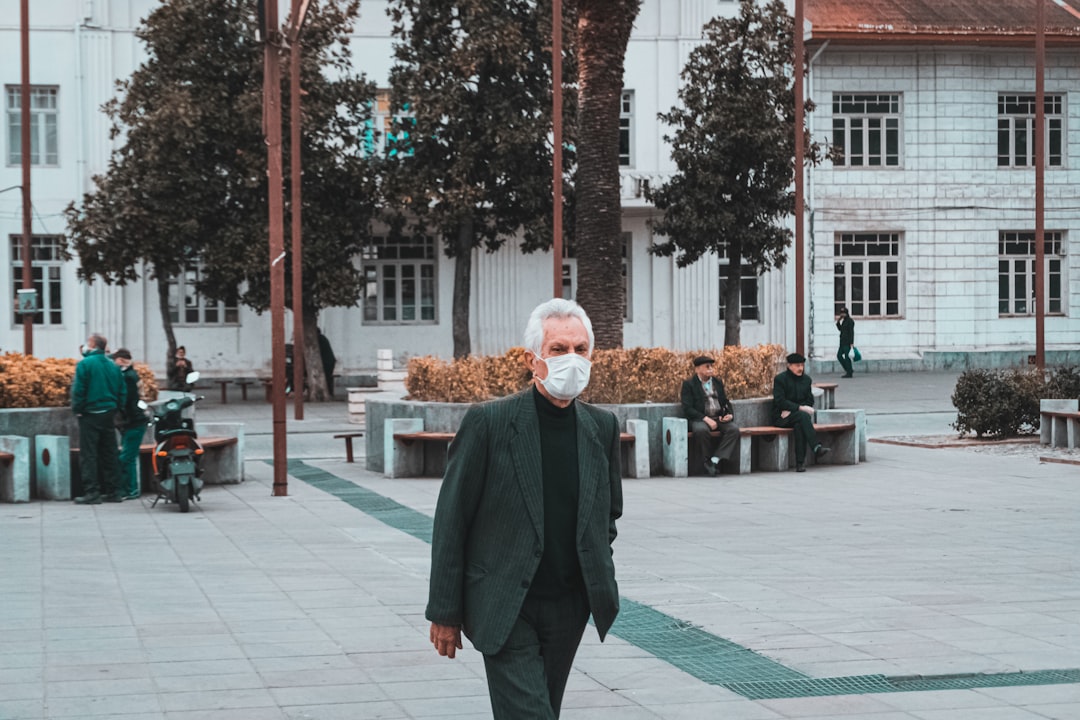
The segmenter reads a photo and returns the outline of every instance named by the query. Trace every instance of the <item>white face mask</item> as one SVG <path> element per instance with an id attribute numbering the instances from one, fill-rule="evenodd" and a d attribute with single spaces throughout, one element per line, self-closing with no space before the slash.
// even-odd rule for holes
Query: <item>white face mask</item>
<path id="1" fill-rule="evenodd" d="M 549 358 L 541 358 L 549 369 L 546 378 L 538 379 L 552 397 L 563 401 L 574 400 L 585 388 L 589 383 L 591 368 L 591 362 L 584 357 L 575 353 L 569 353 Z"/>

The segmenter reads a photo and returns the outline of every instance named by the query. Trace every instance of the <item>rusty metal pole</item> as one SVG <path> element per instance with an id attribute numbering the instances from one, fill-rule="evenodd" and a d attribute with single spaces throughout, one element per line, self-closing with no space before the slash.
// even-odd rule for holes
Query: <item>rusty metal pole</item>
<path id="1" fill-rule="evenodd" d="M 1036 365 L 1041 370 L 1045 369 L 1045 195 L 1045 90 L 1045 11 L 1044 0 L 1035 0 L 1036 9 L 1035 62 L 1035 79 L 1036 91 L 1035 96 L 1036 112 L 1034 134 L 1035 198 L 1035 275 Z"/>
<path id="2" fill-rule="evenodd" d="M 803 86 L 804 64 L 804 23 L 803 0 L 795 0 L 794 9 L 794 58 L 795 148 L 794 169 L 795 191 L 795 296 L 795 351 L 805 355 L 805 298 L 804 277 L 805 273 L 804 226 L 804 180 L 803 176 L 804 160 L 804 91 Z"/>
<path id="3" fill-rule="evenodd" d="M 552 84 L 553 108 L 553 297 L 558 298 L 562 296 L 562 259 L 563 249 L 562 226 L 563 201 L 562 174 L 562 87 L 562 13 L 561 0 L 553 0 L 552 35 Z"/>
<path id="4" fill-rule="evenodd" d="M 300 28 L 296 25 L 300 8 L 301 0 L 292 0 L 292 12 L 290 77 L 290 144 L 291 208 L 292 282 L 293 338 L 293 376 L 294 420 L 304 420 L 304 395 L 305 355 L 302 283 L 302 235 L 301 220 L 302 216 L 301 171 L 301 98 L 300 65 L 301 57 Z"/>
<path id="5" fill-rule="evenodd" d="M 30 89 L 29 62 L 29 0 L 20 0 L 21 78 L 21 106 L 20 110 L 21 126 L 22 213 L 22 289 L 33 289 L 31 248 L 32 228 L 31 178 Z M 33 354 L 33 313 L 23 313 L 22 317 L 24 346 L 24 354 L 28 356 Z M 39 298 L 39 308 L 45 298 Z"/>
<path id="6" fill-rule="evenodd" d="M 284 496 L 288 495 L 287 482 L 284 329 L 284 279 L 283 192 L 280 55 L 282 37 L 278 25 L 277 0 L 269 0 L 265 5 L 264 80 L 263 96 L 264 108 L 264 126 L 268 151 L 269 256 L 270 263 L 271 309 L 273 444 L 273 496 Z"/>

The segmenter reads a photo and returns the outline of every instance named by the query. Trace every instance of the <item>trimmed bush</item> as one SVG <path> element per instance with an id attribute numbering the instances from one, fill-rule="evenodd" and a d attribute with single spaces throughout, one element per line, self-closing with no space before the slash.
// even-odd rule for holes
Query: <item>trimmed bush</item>
<path id="1" fill-rule="evenodd" d="M 66 358 L 46 358 L 42 359 L 13 352 L 0 355 L 0 408 L 64 407 L 70 404 L 70 392 L 77 360 Z M 158 398 L 158 386 L 153 374 L 145 364 L 134 364 L 140 378 L 140 395 L 143 400 L 151 402 Z"/>
<path id="2" fill-rule="evenodd" d="M 648 402 L 678 403 L 681 382 L 693 374 L 692 358 L 706 353 L 717 359 L 717 371 L 731 400 L 771 395 L 773 378 L 783 367 L 786 350 L 780 345 L 763 345 L 754 347 L 729 346 L 722 349 L 677 352 L 662 348 L 641 348 L 598 350 L 593 353 L 590 383 L 581 398 L 587 402 L 619 404 Z M 525 388 L 532 380 L 524 362 L 525 348 L 515 347 L 502 356 L 469 357 L 448 362 L 432 356 L 411 358 L 408 364 L 405 384 L 411 399 L 438 402 L 475 402 L 508 395 Z"/>
<path id="3" fill-rule="evenodd" d="M 958 411 L 957 421 L 951 424 L 962 435 L 972 432 L 978 437 L 991 436 L 1007 438 L 1037 432 L 1040 427 L 1039 403 L 1041 399 L 1067 399 L 1080 397 L 1080 375 L 1075 368 L 1059 368 L 1047 374 L 1037 368 L 998 370 L 975 369 L 966 371 L 958 378 L 951 400 Z"/>

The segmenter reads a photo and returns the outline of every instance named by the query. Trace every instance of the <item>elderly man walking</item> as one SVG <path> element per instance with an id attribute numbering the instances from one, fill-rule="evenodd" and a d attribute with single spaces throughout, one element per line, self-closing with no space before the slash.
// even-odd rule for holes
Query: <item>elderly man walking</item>
<path id="1" fill-rule="evenodd" d="M 535 385 L 517 394 L 470 408 L 452 444 L 434 519 L 430 588 L 426 617 L 431 621 L 430 638 L 439 654 L 454 658 L 464 632 L 484 658 L 493 715 L 496 720 L 551 720 L 558 717 L 567 680 L 590 613 L 602 641 L 619 610 L 611 546 L 622 509 L 619 427 L 613 414 L 576 400 L 589 382 L 593 336 L 590 320 L 577 303 L 555 298 L 535 308 L 525 330 L 526 365 L 533 373 Z"/>
<path id="2" fill-rule="evenodd" d="M 121 502 L 125 494 L 119 484 L 119 468 L 115 421 L 116 412 L 123 407 L 126 397 L 125 383 L 120 370 L 105 353 L 107 342 L 101 334 L 91 334 L 82 349 L 83 359 L 77 364 L 71 392 L 71 408 L 78 418 L 80 438 L 80 470 L 84 494 L 73 501 L 78 504 L 98 504 L 102 502 Z"/>

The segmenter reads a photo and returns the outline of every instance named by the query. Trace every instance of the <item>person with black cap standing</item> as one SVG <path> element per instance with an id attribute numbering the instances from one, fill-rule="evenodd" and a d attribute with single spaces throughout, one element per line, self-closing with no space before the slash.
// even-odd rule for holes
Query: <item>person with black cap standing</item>
<path id="1" fill-rule="evenodd" d="M 682 383 L 681 400 L 685 416 L 689 420 L 693 438 L 703 459 L 705 473 L 712 476 L 718 472 L 720 462 L 731 458 L 740 437 L 740 429 L 733 419 L 733 408 L 726 395 L 722 380 L 715 376 L 715 360 L 707 356 L 699 356 L 693 360 L 695 375 Z M 712 437 L 713 431 L 720 432 L 719 437 Z"/>
<path id="2" fill-rule="evenodd" d="M 148 422 L 145 412 L 140 408 L 139 377 L 133 366 L 132 355 L 128 349 L 120 348 L 110 356 L 122 372 L 126 389 L 126 399 L 121 411 L 122 418 L 118 418 L 118 428 L 121 433 L 121 447 L 119 457 L 120 480 L 118 493 L 126 499 L 139 499 L 141 492 L 138 464 L 140 453 L 140 447 Z"/>
<path id="3" fill-rule="evenodd" d="M 854 341 L 854 321 L 850 316 L 847 306 L 840 308 L 840 314 L 835 322 L 840 335 L 837 357 L 845 372 L 841 377 L 846 378 L 853 378 L 853 366 L 850 355 Z"/>
<path id="4" fill-rule="evenodd" d="M 772 411 L 772 421 L 775 426 L 794 429 L 795 442 L 796 472 L 804 472 L 807 446 L 811 448 L 816 459 L 820 459 L 830 452 L 829 448 L 822 446 L 818 441 L 813 423 L 814 409 L 814 401 L 812 391 L 812 380 L 805 372 L 805 357 L 797 352 L 786 356 L 787 370 L 777 375 L 774 380 Z"/>

